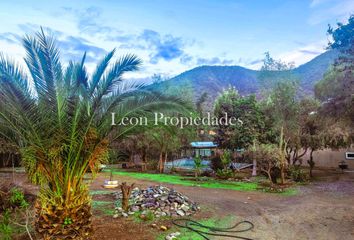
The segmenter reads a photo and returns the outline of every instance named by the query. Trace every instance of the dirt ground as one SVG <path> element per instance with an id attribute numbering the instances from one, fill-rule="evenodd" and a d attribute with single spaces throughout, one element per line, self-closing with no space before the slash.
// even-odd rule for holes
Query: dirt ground
<path id="1" fill-rule="evenodd" d="M 209 216 L 218 217 L 234 216 L 236 220 L 248 220 L 254 223 L 255 227 L 252 231 L 238 235 L 250 238 L 270 240 L 276 239 L 287 240 L 307 239 L 324 240 L 330 239 L 343 240 L 354 239 L 354 173 L 342 173 L 335 171 L 316 171 L 317 180 L 312 183 L 298 187 L 300 192 L 294 196 L 283 196 L 276 194 L 257 192 L 244 192 L 220 189 L 211 189 L 164 184 L 181 192 L 197 202 L 202 206 L 202 211 L 195 216 L 196 219 L 204 218 Z M 122 219 L 114 219 L 109 216 L 103 216 L 94 212 L 93 224 L 95 230 L 94 239 L 105 240 L 115 239 L 124 240 L 154 240 L 160 232 L 143 223 L 137 223 L 132 220 Z M 135 183 L 139 187 L 145 187 L 158 184 L 153 182 L 139 180 L 120 176 L 115 178 L 121 182 Z M 101 185 L 106 177 L 107 173 L 100 173 L 98 177 L 91 185 L 91 190 L 103 190 Z M 16 174 L 15 180 L 18 184 L 23 185 L 35 192 L 36 188 L 28 184 L 24 174 Z M 0 181 L 12 176 L 9 174 L 0 173 Z M 102 196 L 94 196 L 94 200 L 102 200 Z M 113 202 L 113 196 L 105 194 L 105 198 L 110 198 Z M 170 227 L 171 222 L 163 222 Z"/>

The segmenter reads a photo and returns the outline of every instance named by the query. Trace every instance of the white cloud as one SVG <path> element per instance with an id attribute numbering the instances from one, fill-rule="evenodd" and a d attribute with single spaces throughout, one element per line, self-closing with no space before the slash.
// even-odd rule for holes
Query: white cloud
<path id="1" fill-rule="evenodd" d="M 321 54 L 326 51 L 327 41 L 328 40 L 322 40 L 322 41 L 314 43 L 309 44 L 293 50 L 288 52 L 285 52 L 276 56 L 276 58 L 280 58 L 283 61 L 288 63 L 292 62 L 297 66 L 298 66 L 307 62 L 311 60 L 315 57 Z"/>
<path id="2" fill-rule="evenodd" d="M 351 14 L 354 14 L 354 1 L 352 0 L 342 0 L 338 1 L 324 0 L 313 0 L 309 7 L 311 7 L 313 11 L 308 21 L 310 25 L 316 25 L 320 23 L 328 21 L 334 17 L 336 17 L 336 20 L 341 22 L 346 21 Z M 324 4 L 328 2 L 331 2 L 331 4 Z"/>

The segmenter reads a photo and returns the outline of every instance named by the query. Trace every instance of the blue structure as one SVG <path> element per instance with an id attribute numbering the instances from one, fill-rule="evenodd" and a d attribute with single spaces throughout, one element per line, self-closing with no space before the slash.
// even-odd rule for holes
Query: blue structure
<path id="1" fill-rule="evenodd" d="M 191 144 L 190 144 L 193 150 L 193 157 L 195 157 L 199 156 L 203 158 L 208 158 L 214 155 L 215 153 L 214 149 L 218 147 L 218 145 L 212 142 L 191 142 Z"/>

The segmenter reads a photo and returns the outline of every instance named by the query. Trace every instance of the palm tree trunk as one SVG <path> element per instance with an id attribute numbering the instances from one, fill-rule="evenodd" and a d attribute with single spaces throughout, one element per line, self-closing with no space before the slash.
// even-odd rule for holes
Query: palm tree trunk
<path id="1" fill-rule="evenodd" d="M 74 201 L 66 202 L 58 199 L 56 195 L 48 195 L 43 198 L 39 198 L 35 204 L 36 212 L 35 228 L 41 237 L 40 239 L 50 240 L 53 239 L 87 239 L 92 232 L 91 217 L 92 216 L 91 209 L 91 202 L 88 190 L 77 192 L 77 196 L 72 196 L 77 199 Z"/>

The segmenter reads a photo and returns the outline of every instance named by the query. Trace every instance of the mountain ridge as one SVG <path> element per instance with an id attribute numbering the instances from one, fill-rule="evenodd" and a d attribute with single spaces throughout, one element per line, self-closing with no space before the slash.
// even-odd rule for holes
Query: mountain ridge
<path id="1" fill-rule="evenodd" d="M 203 65 L 186 71 L 170 79 L 157 83 L 153 83 L 148 87 L 154 90 L 161 91 L 176 95 L 184 95 L 185 98 L 188 90 L 191 98 L 194 102 L 202 93 L 206 92 L 208 95 L 207 101 L 212 103 L 222 90 L 229 86 L 233 86 L 238 90 L 241 95 L 256 94 L 260 91 L 260 86 L 258 78 L 259 70 L 254 70 L 239 66 L 213 66 Z M 314 85 L 317 81 L 321 80 L 324 74 L 338 56 L 337 51 L 329 50 L 317 56 L 308 62 L 290 70 L 299 80 L 300 86 L 304 94 L 304 95 L 313 94 Z M 274 71 L 274 77 L 276 78 L 278 73 Z"/>

